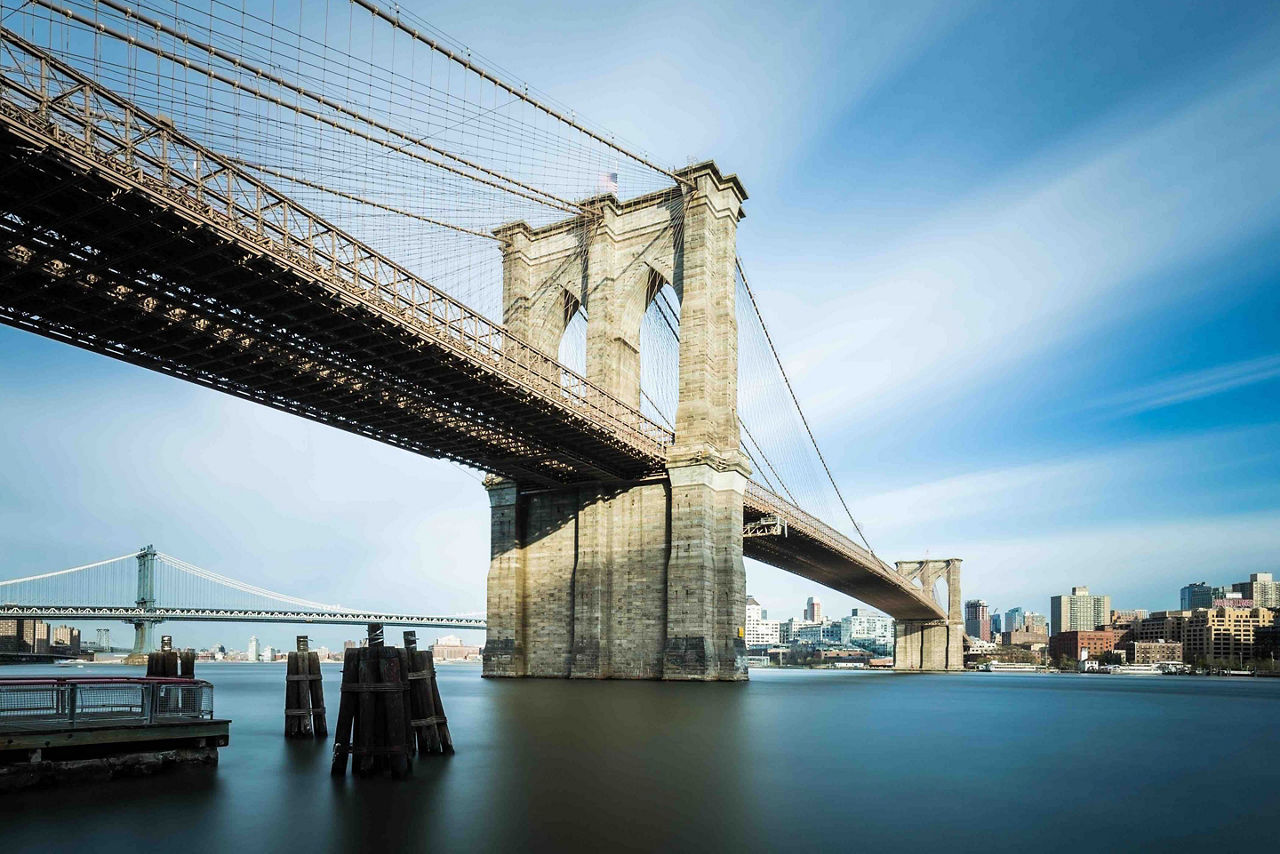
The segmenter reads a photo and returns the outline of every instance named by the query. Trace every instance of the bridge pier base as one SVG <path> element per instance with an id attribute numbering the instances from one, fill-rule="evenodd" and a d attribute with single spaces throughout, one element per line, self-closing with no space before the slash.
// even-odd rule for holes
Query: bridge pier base
<path id="1" fill-rule="evenodd" d="M 963 670 L 963 626 L 944 621 L 897 620 L 895 624 L 894 668 L 898 670 L 915 671 L 936 671 Z"/>
<path id="2" fill-rule="evenodd" d="M 937 580 L 945 581 L 948 595 L 947 617 L 943 620 L 898 620 L 895 624 L 894 666 L 896 670 L 917 671 L 951 671 L 964 669 L 963 639 L 964 635 L 963 614 L 960 581 L 960 558 L 943 560 L 903 561 L 896 564 L 898 571 L 918 580 L 925 591 L 932 590 Z"/>
<path id="3" fill-rule="evenodd" d="M 744 638 L 745 577 L 740 548 L 726 541 L 725 531 L 741 531 L 742 495 L 730 479 L 674 469 L 671 477 L 624 484 L 593 484 L 560 489 L 523 491 L 511 481 L 491 481 L 491 554 L 487 608 L 488 634 L 484 656 L 484 676 L 601 679 L 745 680 L 746 676 Z"/>

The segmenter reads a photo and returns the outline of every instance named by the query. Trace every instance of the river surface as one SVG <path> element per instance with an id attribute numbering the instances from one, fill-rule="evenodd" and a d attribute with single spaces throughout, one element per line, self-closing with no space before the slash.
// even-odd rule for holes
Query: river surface
<path id="1" fill-rule="evenodd" d="M 483 680 L 476 666 L 440 667 L 441 692 L 458 753 L 418 759 L 411 780 L 329 778 L 330 744 L 283 739 L 283 665 L 199 664 L 196 675 L 215 683 L 215 715 L 232 719 L 231 740 L 215 769 L 189 769 L 150 778 L 0 796 L 0 849 L 5 851 L 162 854 L 359 851 L 384 846 L 390 851 L 920 851 L 1055 851 L 1147 850 L 1206 843 L 1216 851 L 1272 849 L 1280 831 L 1280 679 L 994 674 L 935 675 L 755 669 L 748 684 Z M 133 673 L 130 667 L 6 667 L 0 675 Z M 340 666 L 325 667 L 325 692 L 332 728 L 338 703 Z"/>

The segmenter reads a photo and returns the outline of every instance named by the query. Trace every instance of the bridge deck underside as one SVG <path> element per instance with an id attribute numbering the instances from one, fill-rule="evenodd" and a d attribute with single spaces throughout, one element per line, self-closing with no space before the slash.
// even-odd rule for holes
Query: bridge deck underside
<path id="1" fill-rule="evenodd" d="M 524 482 L 545 484 L 638 478 L 661 471 L 665 464 L 659 445 L 644 446 L 538 394 L 468 354 L 416 331 L 387 311 L 326 284 L 297 266 L 194 213 L 188 204 L 171 201 L 61 149 L 21 136 L 14 127 L 0 122 L 0 322 L 14 326 L 423 454 L 453 459 Z M 846 593 L 901 619 L 938 619 L 944 614 L 929 596 L 776 495 L 762 503 L 749 495 L 743 513 L 750 522 L 769 512 L 791 517 L 790 536 L 749 538 L 744 554 Z"/>
<path id="2" fill-rule="evenodd" d="M 431 456 L 443 456 L 526 481 L 546 483 L 641 476 L 661 467 L 661 459 L 548 403 L 538 395 L 400 323 L 387 312 L 334 290 L 258 247 L 235 240 L 181 208 L 115 182 L 110 174 L 81 170 L 51 149 L 33 151 L 0 127 L 0 321 Z"/>
<path id="3" fill-rule="evenodd" d="M 745 538 L 743 542 L 744 557 L 756 560 L 798 575 L 855 598 L 898 619 L 919 620 L 936 620 L 946 618 L 943 609 L 933 601 L 930 591 L 924 591 L 904 580 L 892 570 L 880 567 L 863 555 L 851 550 L 839 549 L 805 531 L 802 525 L 792 524 L 787 536 L 766 536 Z M 749 495 L 744 508 L 744 520 L 754 521 L 765 515 L 766 509 L 754 505 Z"/>

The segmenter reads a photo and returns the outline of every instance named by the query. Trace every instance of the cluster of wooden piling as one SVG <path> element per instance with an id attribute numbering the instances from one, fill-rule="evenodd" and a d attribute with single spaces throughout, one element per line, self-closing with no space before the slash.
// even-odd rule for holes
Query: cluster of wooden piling
<path id="1" fill-rule="evenodd" d="M 162 647 L 160 651 L 151 652 L 147 654 L 147 677 L 187 678 L 193 680 L 196 657 L 195 649 L 187 649 L 179 651 L 172 649 L 170 636 L 165 636 L 162 640 Z"/>
<path id="2" fill-rule="evenodd" d="M 285 736 L 292 738 L 311 738 L 322 739 L 327 737 L 327 724 L 323 693 L 322 673 L 318 653 L 309 651 L 309 640 L 307 636 L 297 636 L 297 650 L 288 653 L 287 660 L 285 708 Z"/>
<path id="3" fill-rule="evenodd" d="M 453 752 L 453 746 L 439 692 L 431 651 L 417 651 L 415 632 L 404 632 L 405 648 L 384 647 L 381 624 L 370 624 L 368 647 L 346 650 L 332 766 L 332 775 L 341 776 L 346 774 L 348 756 L 352 756 L 352 770 L 358 776 L 368 776 L 388 771 L 397 779 L 410 773 L 410 760 L 413 756 Z"/>

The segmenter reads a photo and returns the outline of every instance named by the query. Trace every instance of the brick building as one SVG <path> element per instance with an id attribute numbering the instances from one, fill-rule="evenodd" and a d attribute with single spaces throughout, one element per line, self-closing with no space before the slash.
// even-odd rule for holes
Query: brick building
<path id="1" fill-rule="evenodd" d="M 1082 651 L 1088 650 L 1089 658 L 1096 659 L 1101 653 L 1115 651 L 1116 633 L 1108 629 L 1088 631 L 1065 631 L 1052 636 L 1049 641 L 1049 655 L 1051 659 L 1065 657 L 1075 661 L 1080 660 Z"/>

